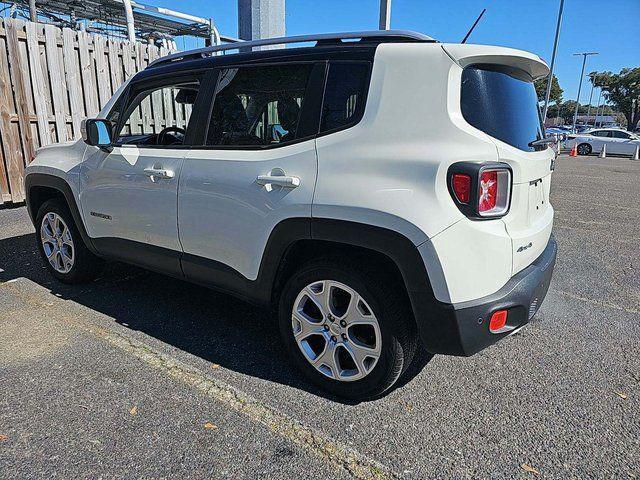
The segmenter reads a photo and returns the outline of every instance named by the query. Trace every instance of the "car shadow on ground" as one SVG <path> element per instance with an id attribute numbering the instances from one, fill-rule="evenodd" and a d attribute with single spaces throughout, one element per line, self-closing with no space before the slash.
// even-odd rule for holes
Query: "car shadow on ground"
<path id="1" fill-rule="evenodd" d="M 230 370 L 300 389 L 340 403 L 353 403 L 330 395 L 307 382 L 290 362 L 280 342 L 276 316 L 273 312 L 253 306 L 231 296 L 186 282 L 119 263 L 108 263 L 101 277 L 90 284 L 78 285 L 66 285 L 56 280 L 50 275 L 37 251 L 34 233 L 0 239 L 0 283 L 23 277 L 43 286 L 61 298 L 71 300 L 106 315 L 127 328 L 140 331 L 167 344 Z M 418 374 L 433 356 L 420 350 L 417 360 L 393 388 L 401 388 Z"/>

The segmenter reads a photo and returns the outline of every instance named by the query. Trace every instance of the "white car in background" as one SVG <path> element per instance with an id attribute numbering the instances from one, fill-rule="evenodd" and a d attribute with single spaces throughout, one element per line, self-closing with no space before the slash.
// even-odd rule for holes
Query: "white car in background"
<path id="1" fill-rule="evenodd" d="M 580 155 L 588 155 L 592 153 L 600 153 L 604 145 L 606 145 L 606 153 L 610 154 L 633 155 L 640 144 L 640 137 L 633 133 L 619 129 L 607 128 L 602 128 L 598 129 L 593 129 L 584 133 L 570 136 L 569 145 L 573 146 L 573 139 L 577 145 L 577 153 Z"/>

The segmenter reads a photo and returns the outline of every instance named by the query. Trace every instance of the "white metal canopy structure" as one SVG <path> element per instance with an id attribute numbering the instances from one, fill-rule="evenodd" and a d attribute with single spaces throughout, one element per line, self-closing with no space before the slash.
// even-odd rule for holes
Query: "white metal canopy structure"
<path id="1" fill-rule="evenodd" d="M 169 9 L 144 4 L 131 0 L 135 28 L 139 35 L 153 33 L 160 36 L 175 37 L 185 35 L 210 39 L 214 36 L 218 41 L 238 41 L 232 37 L 220 36 L 215 28 L 212 20 Z M 99 25 L 104 24 L 117 27 L 121 27 L 123 32 L 127 31 L 127 17 L 125 11 L 125 0 L 87 0 L 77 1 L 55 0 L 37 0 L 36 6 L 38 14 L 51 17 L 62 16 L 74 19 L 84 19 L 97 23 L 93 30 L 99 30 Z M 16 0 L 15 4 L 26 10 L 29 10 L 29 0 Z"/>

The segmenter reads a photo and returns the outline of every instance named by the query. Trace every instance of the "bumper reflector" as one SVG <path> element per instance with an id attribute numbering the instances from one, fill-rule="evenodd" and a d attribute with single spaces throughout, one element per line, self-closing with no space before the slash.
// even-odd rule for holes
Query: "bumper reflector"
<path id="1" fill-rule="evenodd" d="M 502 333 L 508 331 L 512 329 L 506 325 L 508 314 L 508 310 L 498 310 L 492 314 L 489 324 L 489 329 L 491 333 Z"/>

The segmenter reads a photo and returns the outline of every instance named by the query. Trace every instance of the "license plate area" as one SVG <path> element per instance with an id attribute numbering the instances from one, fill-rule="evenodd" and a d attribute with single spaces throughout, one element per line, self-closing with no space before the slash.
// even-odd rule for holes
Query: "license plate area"
<path id="1" fill-rule="evenodd" d="M 542 216 L 546 207 L 545 202 L 545 187 L 542 178 L 529 182 L 528 214 L 528 222 L 531 226 L 536 220 Z"/>

